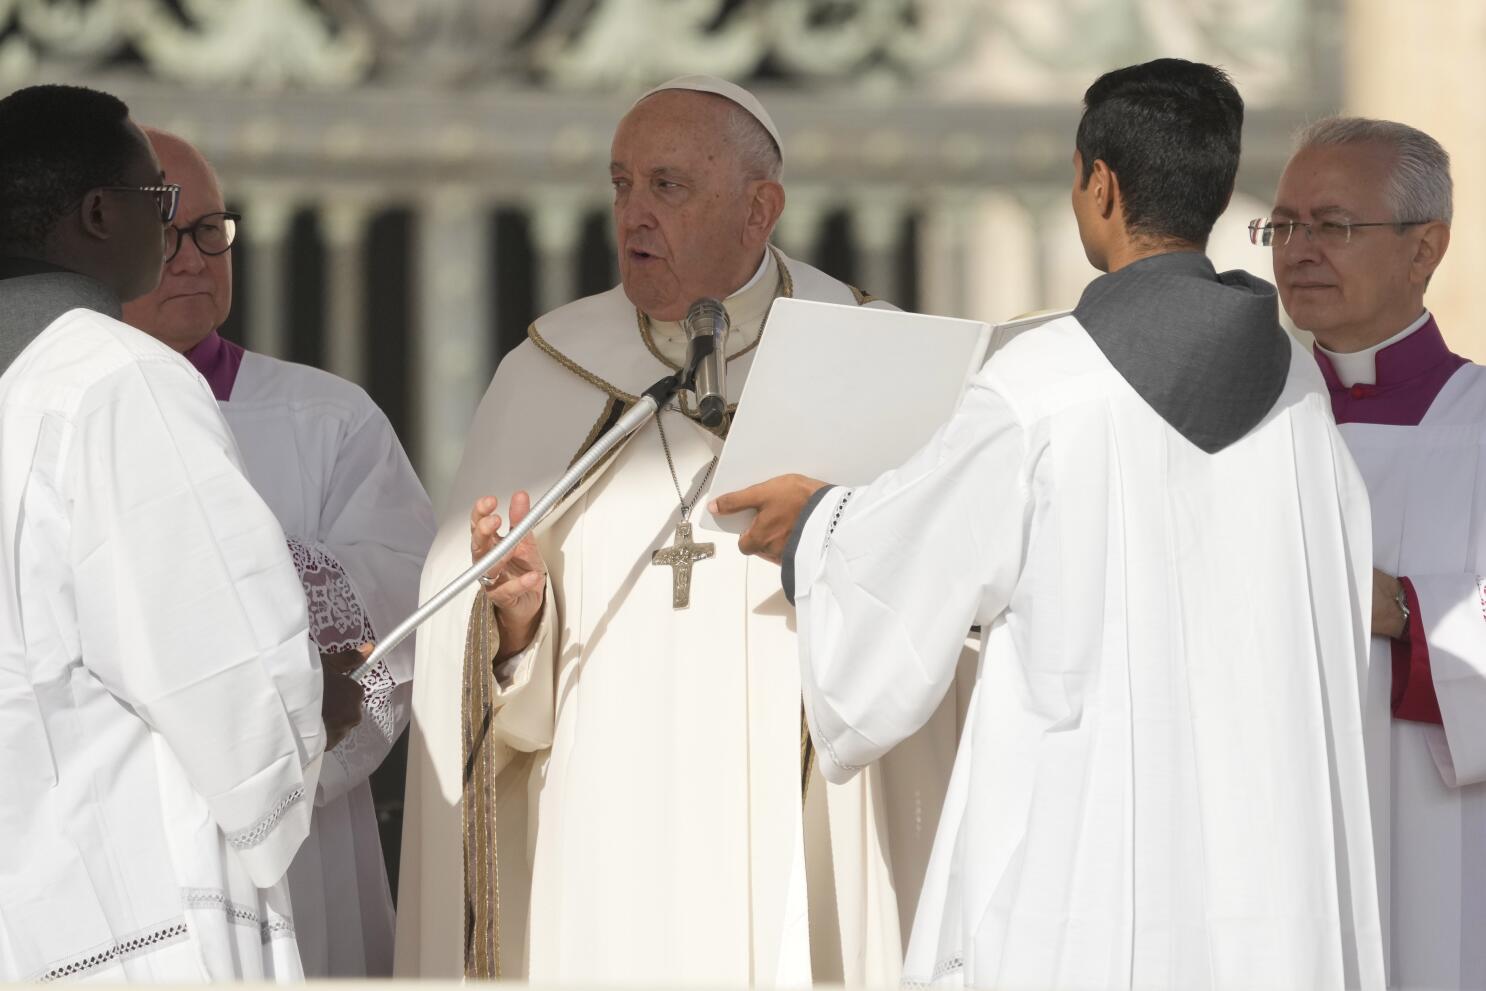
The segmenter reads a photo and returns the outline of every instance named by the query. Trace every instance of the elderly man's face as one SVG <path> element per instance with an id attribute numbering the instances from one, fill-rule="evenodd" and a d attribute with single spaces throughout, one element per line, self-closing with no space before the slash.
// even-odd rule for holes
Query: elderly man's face
<path id="1" fill-rule="evenodd" d="M 759 180 L 746 180 L 722 123 L 721 98 L 687 91 L 666 91 L 645 99 L 621 121 L 612 144 L 611 179 L 615 190 L 614 209 L 622 284 L 629 299 L 655 320 L 681 320 L 691 303 L 702 297 L 723 298 L 747 281 L 759 262 L 769 231 L 749 221 Z"/>
<path id="2" fill-rule="evenodd" d="M 203 255 L 191 235 L 182 235 L 178 252 L 164 267 L 160 282 L 155 291 L 125 306 L 124 319 L 178 351 L 185 351 L 197 344 L 226 320 L 232 303 L 232 278 L 230 252 L 213 256 Z M 205 216 L 226 210 L 218 182 L 200 153 L 178 138 L 152 131 L 148 134 L 169 182 L 181 183 L 182 193 L 174 225 L 184 231 Z"/>
<path id="3" fill-rule="evenodd" d="M 1314 333 L 1323 346 L 1340 351 L 1363 350 L 1401 330 L 1419 315 L 1423 288 L 1416 263 L 1423 227 L 1376 227 L 1352 228 L 1349 242 L 1336 225 L 1412 219 L 1395 217 L 1385 195 L 1395 153 L 1380 143 L 1309 147 L 1294 155 L 1281 177 L 1272 214 L 1274 221 L 1296 221 L 1314 225 L 1310 233 L 1297 227 L 1288 244 L 1272 248 L 1276 281 L 1284 308 L 1299 328 Z"/>

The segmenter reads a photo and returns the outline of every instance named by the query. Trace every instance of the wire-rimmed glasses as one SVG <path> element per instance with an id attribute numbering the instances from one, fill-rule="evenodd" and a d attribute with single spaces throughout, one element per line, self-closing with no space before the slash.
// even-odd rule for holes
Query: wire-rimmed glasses
<path id="1" fill-rule="evenodd" d="M 1290 243 L 1297 229 L 1303 229 L 1309 238 L 1327 246 L 1343 246 L 1350 243 L 1353 230 L 1359 228 L 1392 227 L 1401 232 L 1404 228 L 1430 223 L 1425 220 L 1372 222 L 1353 222 L 1333 220 L 1306 222 L 1258 218 L 1251 221 L 1248 226 L 1251 243 L 1263 247 L 1282 247 Z"/>

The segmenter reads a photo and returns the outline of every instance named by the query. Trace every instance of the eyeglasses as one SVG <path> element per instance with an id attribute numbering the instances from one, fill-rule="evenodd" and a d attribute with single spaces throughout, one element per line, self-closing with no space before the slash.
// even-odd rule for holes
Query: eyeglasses
<path id="1" fill-rule="evenodd" d="M 153 194 L 156 199 L 162 224 L 169 224 L 175 217 L 182 186 L 178 184 L 162 184 L 139 186 L 117 185 L 97 187 L 106 190 L 132 192 L 143 192 Z"/>
<path id="2" fill-rule="evenodd" d="M 1353 230 L 1361 228 L 1392 227 L 1401 232 L 1404 228 L 1430 223 L 1423 220 L 1351 223 L 1339 221 L 1319 221 L 1310 223 L 1254 219 L 1248 225 L 1251 243 L 1264 247 L 1279 247 L 1287 245 L 1293 237 L 1297 229 L 1303 229 L 1308 237 L 1326 246 L 1343 246 L 1350 243 Z"/>
<path id="3" fill-rule="evenodd" d="M 171 261 L 178 253 L 188 234 L 202 255 L 211 256 L 221 255 L 231 248 L 235 240 L 238 224 L 242 219 L 241 214 L 226 211 L 206 214 L 184 229 L 173 225 L 166 226 L 165 237 L 165 263 Z"/>

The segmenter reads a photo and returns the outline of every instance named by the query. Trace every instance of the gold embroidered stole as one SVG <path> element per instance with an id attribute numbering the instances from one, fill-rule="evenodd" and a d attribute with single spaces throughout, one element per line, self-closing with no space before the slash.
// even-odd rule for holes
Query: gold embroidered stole
<path id="1" fill-rule="evenodd" d="M 477 588 L 467 630 L 462 685 L 461 723 L 463 760 L 462 799 L 464 880 L 465 978 L 498 979 L 501 975 L 500 950 L 500 907 L 495 746 L 489 735 L 494 715 L 493 704 L 497 689 L 493 662 L 500 643 L 493 609 L 481 590 Z"/>

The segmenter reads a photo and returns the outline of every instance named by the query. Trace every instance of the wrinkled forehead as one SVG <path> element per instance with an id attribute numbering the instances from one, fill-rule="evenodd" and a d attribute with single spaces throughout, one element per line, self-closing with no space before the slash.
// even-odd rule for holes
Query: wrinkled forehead
<path id="1" fill-rule="evenodd" d="M 629 168 L 647 168 L 662 162 L 696 166 L 704 163 L 729 164 L 735 156 L 726 125 L 732 104 L 724 98 L 710 94 L 687 91 L 662 91 L 641 101 L 621 119 L 615 132 L 611 148 L 614 161 Z"/>
<path id="2" fill-rule="evenodd" d="M 1315 213 L 1371 213 L 1388 208 L 1388 190 L 1395 154 L 1391 148 L 1374 143 L 1351 143 L 1347 144 L 1313 146 L 1301 150 L 1294 155 L 1282 175 L 1275 196 L 1275 211 L 1301 216 Z"/>
<path id="3" fill-rule="evenodd" d="M 215 172 L 199 150 L 183 139 L 167 132 L 150 129 L 146 132 L 164 171 L 166 181 L 182 185 L 180 217 L 188 222 L 203 213 L 215 212 L 224 209 L 222 190 Z"/>

